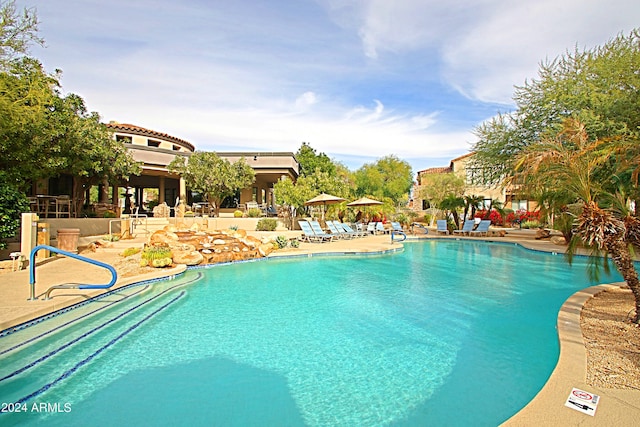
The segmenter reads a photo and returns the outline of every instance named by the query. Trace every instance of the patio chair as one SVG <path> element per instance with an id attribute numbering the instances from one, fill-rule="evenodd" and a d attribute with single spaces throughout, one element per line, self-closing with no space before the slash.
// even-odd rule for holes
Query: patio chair
<path id="1" fill-rule="evenodd" d="M 357 226 L 355 231 L 349 224 L 345 223 L 340 223 L 343 229 L 348 233 L 353 233 L 354 237 L 363 237 L 367 234 L 361 227 L 361 224 L 358 224 L 360 227 Z"/>
<path id="2" fill-rule="evenodd" d="M 328 224 L 331 223 L 333 224 L 338 232 L 343 238 L 347 239 L 351 239 L 357 237 L 358 237 L 358 235 L 353 229 L 349 230 L 345 227 L 347 225 L 342 223 L 339 221 L 335 220 L 333 221 L 328 221 Z"/>
<path id="3" fill-rule="evenodd" d="M 447 235 L 449 234 L 449 231 L 447 227 L 447 221 L 445 220 L 437 220 L 437 227 L 436 232 L 439 233 L 443 233 Z"/>
<path id="4" fill-rule="evenodd" d="M 378 222 L 377 224 L 376 222 L 376 232 L 382 233 L 383 234 L 387 233 L 387 235 L 390 231 L 389 230 L 385 228 L 384 224 L 382 222 Z"/>
<path id="5" fill-rule="evenodd" d="M 323 239 L 323 241 L 333 241 L 334 236 L 323 231 L 318 221 L 312 220 L 314 221 L 309 221 L 309 223 L 314 233 L 318 238 Z"/>
<path id="6" fill-rule="evenodd" d="M 301 241 L 306 241 L 310 243 L 316 242 L 322 242 L 326 240 L 317 236 L 316 235 L 308 221 L 303 220 L 299 220 L 298 222 L 300 226 L 303 233 L 301 237 Z"/>
<path id="7" fill-rule="evenodd" d="M 456 230 L 453 231 L 454 234 L 458 234 L 465 235 L 469 234 L 470 231 L 472 231 L 475 225 L 475 221 L 471 219 L 469 219 L 464 222 L 462 229 Z"/>
<path id="8" fill-rule="evenodd" d="M 326 221 L 327 227 L 329 228 L 330 234 L 331 235 L 335 237 L 340 239 L 344 239 L 348 237 L 341 231 L 341 230 L 337 228 L 333 221 Z"/>
<path id="9" fill-rule="evenodd" d="M 398 222 L 391 222 L 392 230 L 398 232 L 404 232 L 404 231 L 400 223 Z"/>
<path id="10" fill-rule="evenodd" d="M 491 220 L 482 220 L 478 225 L 478 226 L 475 230 L 471 230 L 469 233 L 470 236 L 482 235 L 486 236 L 488 235 L 489 227 L 491 223 Z"/>
<path id="11" fill-rule="evenodd" d="M 366 230 L 368 234 L 376 234 L 376 222 L 369 222 L 367 225 L 367 230 Z"/>
<path id="12" fill-rule="evenodd" d="M 57 196 L 55 200 L 55 214 L 57 219 L 63 216 L 68 216 L 66 217 L 71 218 L 71 212 L 72 208 L 70 196 L 66 196 Z"/>

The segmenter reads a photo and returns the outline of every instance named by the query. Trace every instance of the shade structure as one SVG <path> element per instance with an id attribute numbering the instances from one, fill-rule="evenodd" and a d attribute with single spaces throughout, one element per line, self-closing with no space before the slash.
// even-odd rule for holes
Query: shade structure
<path id="1" fill-rule="evenodd" d="M 377 200 L 372 199 L 365 197 L 361 198 L 347 204 L 347 206 L 362 206 L 379 205 L 383 204 L 383 203 Z"/>
<path id="2" fill-rule="evenodd" d="M 305 205 L 325 205 L 329 204 L 340 203 L 346 199 L 340 197 L 324 193 L 321 194 L 305 202 Z"/>
<path id="3" fill-rule="evenodd" d="M 320 205 L 323 206 L 322 211 L 322 220 L 324 220 L 325 208 L 326 205 L 339 203 L 346 200 L 340 197 L 324 193 L 323 193 L 305 202 L 305 205 L 309 206 L 310 205 L 316 206 Z"/>
<path id="4" fill-rule="evenodd" d="M 375 205 L 382 205 L 383 203 L 377 200 L 366 197 L 361 198 L 347 204 L 347 206 L 352 207 L 363 207 Z M 364 216 L 368 219 L 368 214 Z M 355 219 L 359 220 L 358 218 L 360 215 Z M 365 208 L 365 212 L 366 214 L 366 210 Z"/>

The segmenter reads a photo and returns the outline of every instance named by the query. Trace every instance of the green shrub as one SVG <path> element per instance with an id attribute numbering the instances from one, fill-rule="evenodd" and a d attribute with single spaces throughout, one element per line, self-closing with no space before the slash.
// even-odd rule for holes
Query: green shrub
<path id="1" fill-rule="evenodd" d="M 231 225 L 230 227 L 229 225 L 229 230 L 238 231 L 239 227 L 238 225 Z"/>
<path id="2" fill-rule="evenodd" d="M 141 250 L 138 246 L 138 248 L 134 247 L 129 247 L 131 248 L 126 248 L 122 253 L 121 255 L 124 257 L 128 257 L 137 254 L 141 252 Z"/>
<path id="3" fill-rule="evenodd" d="M 235 218 L 239 218 L 243 217 L 243 212 L 239 210 L 234 211 L 234 214 L 233 214 Z"/>
<path id="4" fill-rule="evenodd" d="M 29 211 L 29 202 L 24 193 L 14 186 L 4 180 L 0 174 L 0 249 L 4 249 L 7 245 L 2 239 L 14 237 L 20 228 L 21 214 Z"/>
<path id="5" fill-rule="evenodd" d="M 521 224 L 521 228 L 526 229 L 532 229 L 541 227 L 542 224 L 538 221 L 532 220 L 528 221 L 526 221 Z"/>
<path id="6" fill-rule="evenodd" d="M 255 218 L 260 217 L 261 213 L 261 210 L 258 208 L 250 208 L 247 213 L 248 217 L 253 218 Z"/>
<path id="7" fill-rule="evenodd" d="M 280 235 L 276 237 L 276 240 L 277 248 L 280 249 L 286 248 L 288 244 L 288 239 L 287 237 L 283 235 Z"/>
<path id="8" fill-rule="evenodd" d="M 141 262 L 140 264 L 144 266 L 147 265 L 154 267 L 164 267 L 172 265 L 172 252 L 170 248 L 166 246 L 146 246 L 142 252 L 141 257 Z"/>
<path id="9" fill-rule="evenodd" d="M 117 216 L 115 212 L 110 210 L 108 210 L 103 213 L 103 218 L 116 218 Z"/>
<path id="10" fill-rule="evenodd" d="M 277 220 L 273 218 L 263 218 L 258 221 L 258 222 L 256 226 L 256 231 L 274 231 L 277 227 Z"/>
<path id="11" fill-rule="evenodd" d="M 293 248 L 299 248 L 300 244 L 300 241 L 296 238 L 295 238 L 290 241 L 290 246 Z"/>
<path id="12" fill-rule="evenodd" d="M 103 240 L 111 242 L 115 242 L 120 240 L 120 235 L 116 234 L 107 234 L 102 237 L 102 241 Z"/>

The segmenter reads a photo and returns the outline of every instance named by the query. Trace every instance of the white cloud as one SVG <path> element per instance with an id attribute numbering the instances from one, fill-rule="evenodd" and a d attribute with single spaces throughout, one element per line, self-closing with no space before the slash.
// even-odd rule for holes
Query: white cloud
<path id="1" fill-rule="evenodd" d="M 393 60 L 395 56 L 408 52 L 419 51 L 441 57 L 443 79 L 462 94 L 474 100 L 510 104 L 514 85 L 522 85 L 526 78 L 535 78 L 539 62 L 547 58 L 552 59 L 577 45 L 582 48 L 601 44 L 621 32 L 627 32 L 637 26 L 640 18 L 640 2 L 633 0 L 544 0 L 517 2 L 510 0 L 449 1 L 433 0 L 373 0 L 369 1 L 347 0 L 323 0 L 335 21 L 344 26 L 351 26 L 361 39 L 363 53 L 368 57 L 380 60 Z"/>
<path id="2" fill-rule="evenodd" d="M 259 3 L 243 0 L 232 2 L 174 2 L 167 0 L 112 1 L 84 0 L 48 0 L 37 7 L 48 49 L 33 49 L 48 69 L 63 68 L 63 90 L 83 95 L 90 109 L 98 111 L 104 119 L 132 123 L 183 138 L 195 144 L 198 149 L 296 151 L 303 141 L 335 158 L 374 159 L 391 153 L 410 160 L 445 159 L 463 155 L 475 139 L 470 128 L 495 112 L 495 102 L 510 104 L 513 86 L 535 76 L 538 63 L 576 45 L 597 45 L 638 23 L 640 3 L 634 0 L 539 0 L 535 2 L 514 2 L 510 0 L 447 1 L 437 0 L 326 0 Z"/>

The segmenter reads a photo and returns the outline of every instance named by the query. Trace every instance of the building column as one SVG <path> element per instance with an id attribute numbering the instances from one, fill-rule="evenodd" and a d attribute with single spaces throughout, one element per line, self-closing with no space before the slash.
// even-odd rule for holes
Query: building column
<path id="1" fill-rule="evenodd" d="M 164 175 L 159 177 L 158 203 L 161 204 L 165 202 L 165 179 Z"/>
<path id="2" fill-rule="evenodd" d="M 179 181 L 180 190 L 179 197 L 184 203 L 187 203 L 187 196 L 186 183 L 182 176 Z"/>

